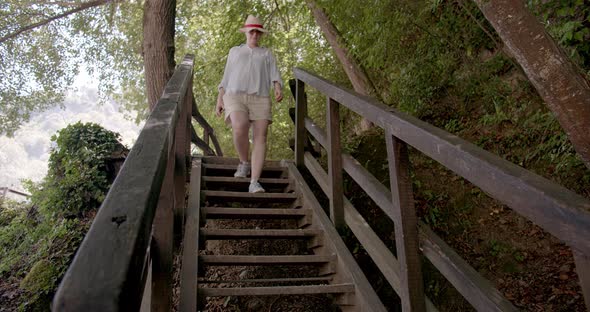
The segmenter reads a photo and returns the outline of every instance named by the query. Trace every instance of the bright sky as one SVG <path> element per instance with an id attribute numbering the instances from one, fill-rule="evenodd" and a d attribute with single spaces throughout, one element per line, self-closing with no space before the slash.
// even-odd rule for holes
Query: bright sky
<path id="1" fill-rule="evenodd" d="M 5 136 L 0 136 L 0 187 L 8 187 L 18 190 L 22 190 L 21 179 L 30 179 L 34 181 L 39 181 L 47 174 L 47 165 L 51 143 L 50 139 L 52 135 L 69 124 L 79 121 L 86 122 L 93 122 L 99 124 L 107 129 L 121 134 L 123 144 L 130 148 L 137 137 L 142 127 L 131 121 L 125 119 L 119 109 L 119 105 L 113 101 L 101 105 L 97 104 L 98 96 L 97 82 L 90 77 L 84 72 L 77 77 L 73 87 L 68 93 L 64 102 L 65 109 L 56 108 L 34 115 L 29 122 L 21 126 L 12 139 Z"/>

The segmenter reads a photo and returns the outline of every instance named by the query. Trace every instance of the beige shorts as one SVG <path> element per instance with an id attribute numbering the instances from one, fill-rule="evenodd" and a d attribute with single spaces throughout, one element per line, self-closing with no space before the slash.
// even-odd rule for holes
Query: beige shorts
<path id="1" fill-rule="evenodd" d="M 250 121 L 257 120 L 269 120 L 269 123 L 272 123 L 272 114 L 271 101 L 270 97 L 243 94 L 225 95 L 223 96 L 225 116 L 225 121 L 228 125 L 231 122 L 229 117 L 232 112 L 241 111 L 247 113 Z"/>

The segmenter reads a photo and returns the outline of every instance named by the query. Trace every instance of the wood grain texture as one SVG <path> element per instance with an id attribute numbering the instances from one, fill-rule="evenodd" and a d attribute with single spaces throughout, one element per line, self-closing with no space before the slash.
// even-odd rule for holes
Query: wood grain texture
<path id="1" fill-rule="evenodd" d="M 201 178 L 201 158 L 196 158 L 192 166 L 191 173 L 190 193 L 187 207 L 186 224 L 184 234 L 180 283 L 180 291 L 179 312 L 192 312 L 197 311 L 197 286 L 199 238 L 200 218 L 200 200 Z"/>
<path id="2" fill-rule="evenodd" d="M 307 115 L 307 99 L 305 93 L 304 86 L 305 86 L 303 82 L 297 79 L 296 84 L 296 102 L 295 125 L 295 162 L 297 166 L 302 167 L 304 166 L 303 159 L 305 143 L 307 133 L 306 133 L 304 125 L 304 120 Z"/>
<path id="3" fill-rule="evenodd" d="M 406 144 L 397 139 L 390 133 L 386 131 L 386 141 L 393 208 L 395 218 L 398 222 L 395 225 L 395 240 L 398 259 L 400 266 L 402 308 L 406 311 L 425 311 L 421 264 L 421 258 L 419 252 L 419 244 L 417 226 L 417 219 L 414 202 L 409 166 L 409 158 Z"/>
<path id="4" fill-rule="evenodd" d="M 343 194 L 343 182 L 341 148 L 339 103 L 328 97 L 327 102 L 326 123 L 328 126 L 327 146 L 326 147 L 328 155 L 328 162 L 329 188 L 328 197 L 330 200 L 330 218 L 336 227 L 337 228 L 342 228 L 345 224 L 342 198 Z"/>

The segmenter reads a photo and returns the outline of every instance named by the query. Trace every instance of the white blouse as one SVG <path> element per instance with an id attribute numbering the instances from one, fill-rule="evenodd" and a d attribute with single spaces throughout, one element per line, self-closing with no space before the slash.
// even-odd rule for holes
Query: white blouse
<path id="1" fill-rule="evenodd" d="M 275 57 L 269 49 L 261 47 L 250 48 L 245 44 L 231 48 L 228 56 L 222 81 L 217 88 L 224 88 L 226 94 L 245 94 L 263 96 L 269 96 L 269 92 L 271 85 L 275 81 L 283 85 L 276 63 Z"/>

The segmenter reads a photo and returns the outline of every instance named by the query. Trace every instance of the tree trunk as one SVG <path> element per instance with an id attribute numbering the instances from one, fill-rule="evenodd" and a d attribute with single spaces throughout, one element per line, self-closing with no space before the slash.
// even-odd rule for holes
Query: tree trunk
<path id="1" fill-rule="evenodd" d="M 363 95 L 376 96 L 376 91 L 364 69 L 354 58 L 349 52 L 345 45 L 342 37 L 338 30 L 329 18 L 323 9 L 317 6 L 314 0 L 305 0 L 312 13 L 317 24 L 323 32 L 325 37 L 331 46 L 342 65 L 344 70 L 352 84 L 355 91 Z M 371 122 L 363 118 L 361 121 L 360 128 L 362 132 L 369 129 L 373 126 Z"/>
<path id="2" fill-rule="evenodd" d="M 587 80 L 577 69 L 546 31 L 544 27 L 526 7 L 522 0 L 474 0 L 485 16 L 495 29 L 512 55 L 522 67 L 527 76 L 551 110 L 567 134 L 574 147 L 588 168 L 590 167 L 590 86 Z"/>
<path id="3" fill-rule="evenodd" d="M 175 68 L 174 51 L 175 20 L 176 4 L 176 0 L 146 0 L 144 5 L 143 28 L 143 48 L 144 70 L 146 89 L 150 111 L 154 108 Z"/>

